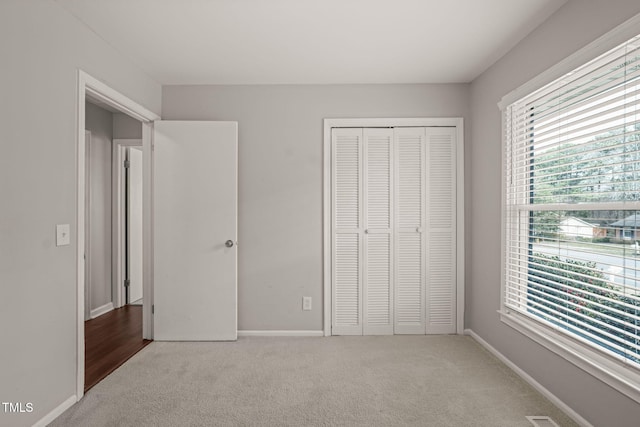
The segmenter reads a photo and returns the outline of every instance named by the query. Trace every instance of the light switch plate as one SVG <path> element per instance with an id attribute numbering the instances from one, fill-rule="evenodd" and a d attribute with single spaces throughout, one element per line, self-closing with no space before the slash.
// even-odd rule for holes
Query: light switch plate
<path id="1" fill-rule="evenodd" d="M 70 244 L 70 224 L 57 224 L 56 227 L 56 246 L 62 246 Z"/>

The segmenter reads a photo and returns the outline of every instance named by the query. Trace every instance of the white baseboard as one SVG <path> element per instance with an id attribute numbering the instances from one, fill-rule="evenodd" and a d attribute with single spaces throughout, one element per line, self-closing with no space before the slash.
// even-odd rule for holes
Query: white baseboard
<path id="1" fill-rule="evenodd" d="M 320 330 L 238 330 L 238 337 L 252 337 L 250 336 L 259 337 L 320 337 L 324 336 L 324 331 Z"/>
<path id="2" fill-rule="evenodd" d="M 114 308 L 113 302 L 109 302 L 109 303 L 94 309 L 90 311 L 90 318 L 93 319 L 98 317 L 108 312 L 113 310 Z"/>
<path id="3" fill-rule="evenodd" d="M 69 408 L 74 405 L 77 401 L 77 396 L 73 395 L 60 404 L 59 406 L 55 408 L 32 426 L 35 427 L 44 427 L 52 422 L 59 416 Z"/>
<path id="4" fill-rule="evenodd" d="M 488 351 L 496 357 L 536 390 L 550 401 L 581 426 L 586 427 L 594 427 L 590 423 L 565 403 L 538 382 L 532 377 L 483 339 L 471 329 L 465 329 L 464 334 L 470 336 Z"/>

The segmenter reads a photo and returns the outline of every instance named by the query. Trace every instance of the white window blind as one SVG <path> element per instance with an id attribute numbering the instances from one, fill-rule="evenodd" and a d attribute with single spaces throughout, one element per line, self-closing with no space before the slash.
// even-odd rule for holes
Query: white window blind
<path id="1" fill-rule="evenodd" d="M 505 308 L 568 335 L 587 346 L 598 349 L 640 369 L 640 35 L 537 91 L 504 108 L 505 175 Z"/>

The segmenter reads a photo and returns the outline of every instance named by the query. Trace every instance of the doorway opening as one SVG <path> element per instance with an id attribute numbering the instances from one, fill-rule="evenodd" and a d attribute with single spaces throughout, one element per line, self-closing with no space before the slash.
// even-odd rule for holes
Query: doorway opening
<path id="1" fill-rule="evenodd" d="M 150 342 L 143 338 L 143 178 L 142 123 L 88 96 L 85 107 L 85 270 L 85 374 L 84 391 L 86 392 Z"/>
<path id="2" fill-rule="evenodd" d="M 143 233 L 144 224 L 143 215 L 143 168 L 143 162 L 142 139 L 113 139 L 113 208 L 114 214 L 113 247 L 114 263 L 113 268 L 114 280 L 113 285 L 115 290 L 114 297 L 118 307 L 130 304 L 143 306 L 143 248 L 144 244 Z"/>
<path id="3" fill-rule="evenodd" d="M 153 339 L 153 329 L 151 313 L 153 297 L 151 227 L 151 137 L 152 123 L 158 116 L 79 69 L 77 100 L 77 230 L 77 368 L 76 399 L 80 401 L 85 391 L 114 370 Z M 117 120 L 134 123 L 136 135 L 127 135 L 128 140 L 116 139 L 115 124 Z M 137 169 L 134 176 L 125 171 L 125 160 L 130 161 L 129 155 L 135 160 Z M 131 274 L 136 274 L 136 305 L 132 305 Z M 134 345 L 125 341 L 129 338 L 136 340 Z"/>

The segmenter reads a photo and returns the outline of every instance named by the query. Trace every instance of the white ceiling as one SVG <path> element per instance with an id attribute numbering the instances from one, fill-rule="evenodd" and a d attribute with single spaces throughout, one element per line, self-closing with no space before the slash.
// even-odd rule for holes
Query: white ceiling
<path id="1" fill-rule="evenodd" d="M 560 7 L 567 0 L 55 0 L 121 53 L 133 61 L 160 84 L 336 84 L 359 83 L 448 83 L 472 81 Z"/>

